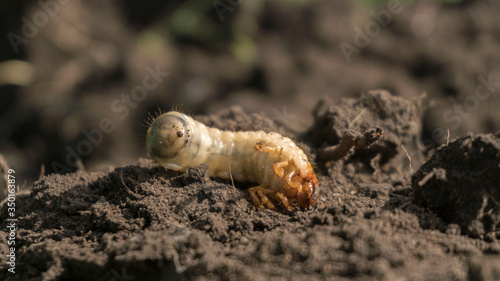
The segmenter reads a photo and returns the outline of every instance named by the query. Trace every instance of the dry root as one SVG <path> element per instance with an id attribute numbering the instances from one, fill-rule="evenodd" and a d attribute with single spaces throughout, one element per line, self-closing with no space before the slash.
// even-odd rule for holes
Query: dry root
<path id="1" fill-rule="evenodd" d="M 381 127 L 377 127 L 366 130 L 362 135 L 358 132 L 352 130 L 348 130 L 344 131 L 343 135 L 338 145 L 333 146 L 323 149 L 319 154 L 320 161 L 323 162 L 335 161 L 349 157 L 353 153 L 355 148 L 367 149 L 378 140 L 383 137 L 383 130 Z"/>

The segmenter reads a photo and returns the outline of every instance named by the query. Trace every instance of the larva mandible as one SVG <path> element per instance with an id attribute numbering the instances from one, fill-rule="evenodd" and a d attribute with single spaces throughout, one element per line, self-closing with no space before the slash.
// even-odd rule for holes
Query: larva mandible
<path id="1" fill-rule="evenodd" d="M 232 175 L 236 180 L 255 182 L 260 184 L 249 189 L 252 201 L 260 209 L 267 207 L 271 209 L 276 209 L 269 197 L 283 204 L 286 209 L 291 211 L 293 205 L 306 210 L 315 203 L 318 198 L 319 187 L 317 178 L 304 152 L 291 140 L 276 133 L 266 133 L 262 131 L 230 132 L 207 127 L 203 124 L 180 112 L 170 111 L 156 118 L 149 126 L 146 138 L 147 150 L 153 159 L 160 165 L 173 170 L 182 171 L 205 163 L 209 165 L 209 176 L 213 177 L 228 178 Z"/>

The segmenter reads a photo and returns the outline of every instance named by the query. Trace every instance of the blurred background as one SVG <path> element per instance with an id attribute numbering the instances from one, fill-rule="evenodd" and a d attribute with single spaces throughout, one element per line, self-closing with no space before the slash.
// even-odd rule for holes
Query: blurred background
<path id="1" fill-rule="evenodd" d="M 30 183 L 42 173 L 64 173 L 83 168 L 90 171 L 134 163 L 146 155 L 144 136 L 148 114 L 178 106 L 193 114 L 210 114 L 233 105 L 241 106 L 248 113 L 258 112 L 283 122 L 291 131 L 303 132 L 313 123 L 311 112 L 318 100 L 326 99 L 333 103 L 343 98 L 354 98 L 371 89 L 384 88 L 399 96 L 421 101 L 423 124 L 422 139 L 430 150 L 446 140 L 447 129 L 452 138 L 470 131 L 478 133 L 500 131 L 500 7 L 496 0 L 466 1 L 375 1 L 279 0 L 151 1 L 44 0 L 34 1 L 6 0 L 0 11 L 0 152 L 17 172 L 19 183 Z"/>

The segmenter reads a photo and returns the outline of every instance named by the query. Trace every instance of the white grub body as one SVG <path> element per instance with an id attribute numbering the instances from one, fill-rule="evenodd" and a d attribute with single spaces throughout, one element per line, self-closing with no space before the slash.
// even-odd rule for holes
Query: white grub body
<path id="1" fill-rule="evenodd" d="M 229 178 L 231 173 L 233 178 L 239 181 L 245 181 L 256 182 L 262 184 L 268 184 L 272 190 L 278 190 L 286 183 L 274 173 L 273 164 L 284 161 L 292 161 L 299 170 L 301 176 L 305 177 L 308 171 L 308 163 L 307 158 L 302 150 L 297 147 L 293 141 L 276 133 L 266 133 L 262 131 L 237 132 L 223 131 L 213 128 L 208 128 L 201 124 L 207 132 L 207 138 L 206 149 L 202 149 L 198 154 L 199 158 L 195 160 L 195 165 L 206 163 L 209 165 L 209 175 L 214 177 Z M 257 150 L 255 145 L 259 142 L 262 142 L 268 147 L 276 148 L 277 153 L 264 153 Z"/>
<path id="2" fill-rule="evenodd" d="M 290 188 L 289 183 L 292 177 L 303 184 L 306 178 L 309 182 L 314 181 L 317 185 L 317 180 L 304 152 L 291 140 L 276 133 L 266 133 L 262 131 L 231 132 L 208 127 L 186 115 L 178 112 L 171 111 L 155 119 L 148 130 L 147 141 L 148 151 L 155 161 L 166 168 L 181 171 L 206 163 L 209 167 L 209 175 L 213 177 L 228 178 L 232 176 L 235 180 L 255 182 L 265 186 L 264 193 L 272 195 L 272 192 L 280 193 L 294 201 L 300 191 L 298 187 Z M 275 164 L 287 162 L 280 176 L 276 173 Z M 288 183 L 283 173 L 289 174 Z M 288 202 L 283 202 L 288 209 Z"/>

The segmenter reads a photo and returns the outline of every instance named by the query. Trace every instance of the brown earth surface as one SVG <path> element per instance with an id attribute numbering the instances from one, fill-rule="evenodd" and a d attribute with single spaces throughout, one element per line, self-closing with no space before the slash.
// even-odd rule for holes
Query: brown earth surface
<path id="1" fill-rule="evenodd" d="M 0 14 L 0 198 L 7 196 L 5 171 L 14 167 L 19 188 L 16 199 L 16 275 L 8 274 L 4 253 L 9 253 L 6 227 L 0 228 L 0 280 L 436 280 L 500 280 L 500 136 L 500 82 L 500 7 L 496 0 L 430 1 L 400 2 L 403 8 L 360 50 L 346 58 L 340 47 L 343 42 L 355 46 L 358 27 L 363 31 L 375 19 L 373 14 L 388 11 L 388 4 L 382 1 L 375 7 L 347 1 L 244 1 L 221 18 L 210 1 L 177 1 L 120 2 L 72 0 L 63 5 L 36 34 L 15 53 L 7 35 L 11 32 L 22 34 L 23 16 L 30 20 L 41 8 L 38 1 L 6 1 Z M 183 173 L 161 169 L 146 154 L 142 121 L 159 108 L 163 110 L 180 105 L 203 123 L 225 130 L 259 130 L 278 132 L 295 140 L 312 162 L 319 179 L 320 199 L 311 210 L 288 212 L 255 209 L 246 190 L 256 184 L 206 177 L 207 166 L 195 167 Z M 360 132 L 378 126 L 384 128 L 384 137 L 367 150 L 359 149 L 347 159 L 332 163 L 318 162 L 322 149 L 336 144 L 346 128 Z M 111 105 L 144 81 L 148 67 L 170 73 L 139 103 L 125 112 L 112 110 Z M 111 119 L 116 128 L 91 149 L 91 153 L 68 159 L 68 148 L 74 150 L 88 138 L 83 131 L 94 132 L 105 117 Z M 22 71 L 6 69 L 8 60 L 15 60 Z M 0 220 L 7 219 L 7 204 L 0 207 Z M 13 76 L 16 83 L 5 83 Z"/>
<path id="2" fill-rule="evenodd" d="M 457 226 L 463 224 L 459 217 L 448 224 L 426 207 L 413 203 L 412 197 L 417 195 L 408 181 L 412 174 L 404 151 L 396 148 L 401 140 L 412 140 L 418 131 L 411 123 L 418 119 L 416 103 L 381 91 L 371 91 L 359 100 L 350 99 L 322 111 L 316 111 L 316 136 L 311 132 L 302 137 L 285 131 L 279 122 L 257 114 L 247 115 L 239 108 L 231 108 L 216 115 L 197 118 L 221 129 L 278 131 L 297 140 L 311 160 L 323 144 L 330 142 L 325 137 L 334 133 L 341 120 L 352 120 L 352 113 L 364 108 L 366 113 L 355 122 L 356 129 L 384 124 L 386 137 L 368 149 L 359 149 L 345 161 L 317 165 L 321 197 L 312 210 L 288 212 L 281 211 L 259 210 L 252 204 L 246 189 L 253 184 L 236 182 L 234 187 L 229 179 L 214 179 L 207 176 L 207 166 L 194 167 L 185 172 L 170 171 L 156 165 L 151 159 L 141 159 L 138 164 L 115 168 L 100 172 L 78 172 L 67 175 L 49 175 L 36 182 L 31 193 L 17 196 L 19 224 L 17 246 L 18 264 L 16 268 L 19 280 L 114 280 L 198 280 L 320 280 L 325 278 L 340 280 L 497 280 L 500 276 L 500 255 L 498 215 L 500 207 L 491 203 L 486 206 L 496 222 L 474 238 L 464 235 Z M 431 166 L 445 165 L 449 174 L 463 171 L 460 162 L 446 167 L 443 157 L 432 157 L 417 173 L 414 181 Z M 499 138 L 491 135 L 485 141 L 496 142 L 482 154 L 475 152 L 476 161 L 500 158 Z M 499 201 L 498 180 L 478 177 L 476 185 L 490 184 L 483 189 L 493 192 L 491 202 Z M 465 153 L 456 140 L 441 148 L 436 155 L 461 155 Z M 469 196 L 475 186 L 443 182 L 459 196 Z M 438 198 L 446 208 L 452 205 L 444 194 Z M 2 270 L 3 278 L 10 278 L 6 270 Z M 317 129 L 326 124 L 330 131 Z M 432 208 L 441 203 L 432 200 Z M 4 204 L 2 214 L 8 213 Z M 457 205 L 456 209 L 470 206 Z"/>

